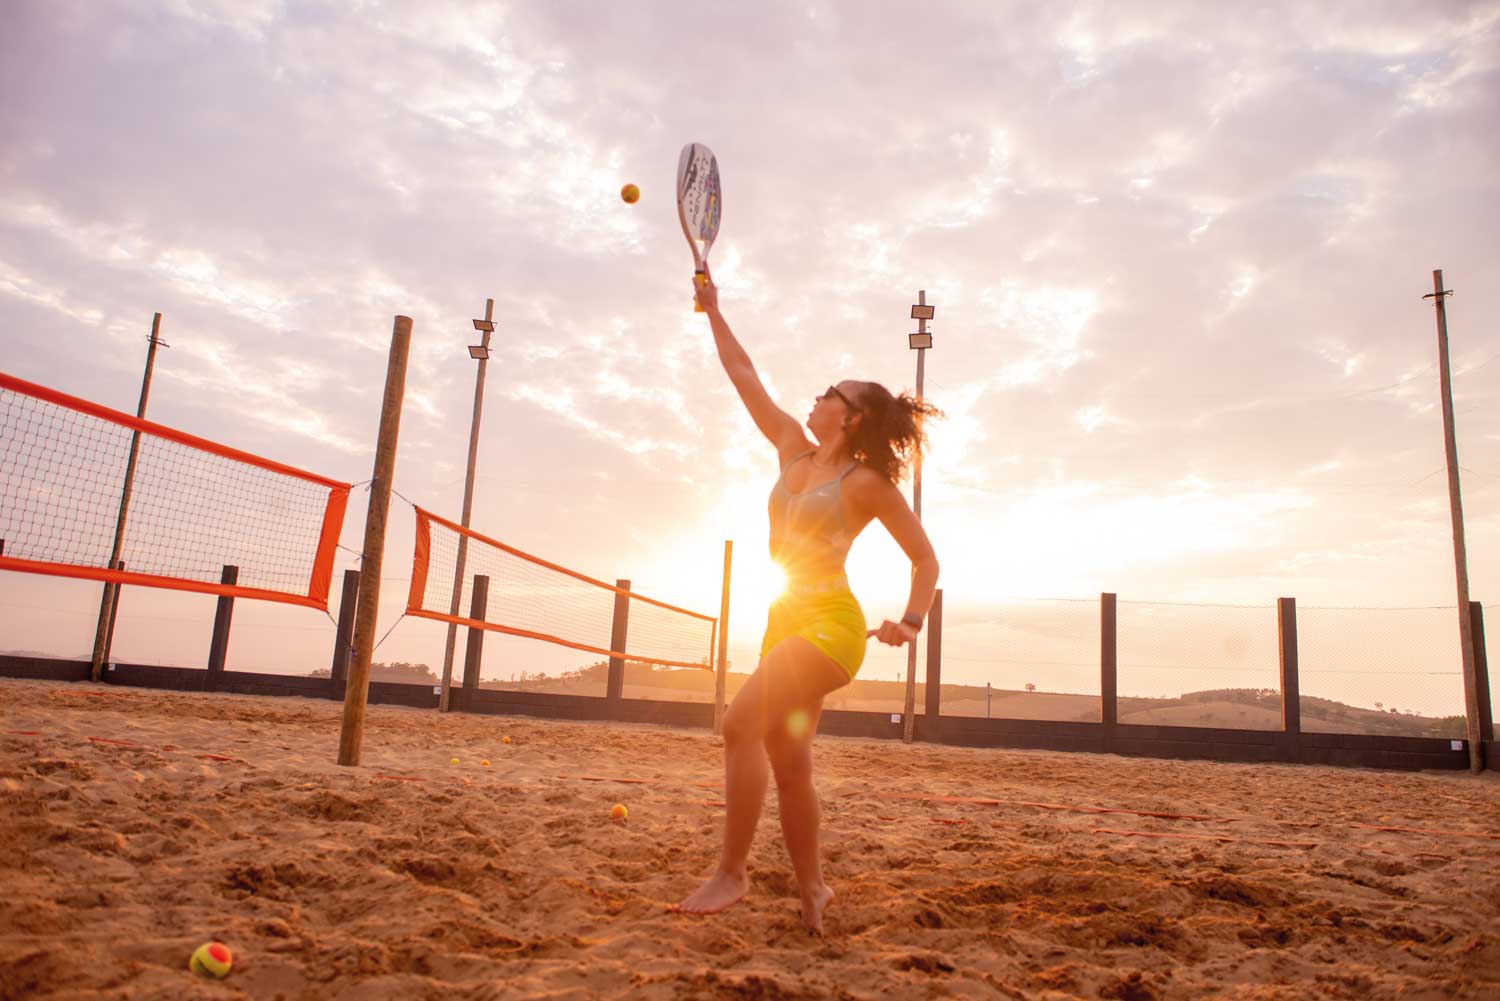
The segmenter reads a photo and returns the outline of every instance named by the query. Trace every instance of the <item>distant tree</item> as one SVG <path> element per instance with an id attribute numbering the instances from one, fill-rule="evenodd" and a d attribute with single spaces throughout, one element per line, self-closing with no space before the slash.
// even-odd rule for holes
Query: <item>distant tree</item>
<path id="1" fill-rule="evenodd" d="M 1036 684 L 1027 682 L 1025 685 L 1025 690 L 1028 692 L 1036 692 Z"/>
<path id="2" fill-rule="evenodd" d="M 1384 710 L 1383 702 L 1378 701 L 1373 704 L 1377 710 Z"/>

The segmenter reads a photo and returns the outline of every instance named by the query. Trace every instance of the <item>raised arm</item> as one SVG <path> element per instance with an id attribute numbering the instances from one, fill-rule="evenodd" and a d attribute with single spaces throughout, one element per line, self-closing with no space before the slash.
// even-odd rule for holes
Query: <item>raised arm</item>
<path id="1" fill-rule="evenodd" d="M 734 335 L 719 309 L 717 290 L 710 275 L 705 275 L 702 286 L 696 289 L 697 298 L 709 318 L 719 359 L 754 422 L 765 437 L 781 452 L 801 447 L 808 442 L 799 422 L 776 405 L 763 386 L 748 355 Z"/>

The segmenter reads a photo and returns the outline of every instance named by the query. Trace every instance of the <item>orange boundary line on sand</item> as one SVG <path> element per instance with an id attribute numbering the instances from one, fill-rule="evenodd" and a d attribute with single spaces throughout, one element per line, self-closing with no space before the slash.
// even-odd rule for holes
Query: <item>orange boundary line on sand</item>
<path id="1" fill-rule="evenodd" d="M 1262 818 L 1244 817 L 1220 817 L 1135 810 L 1119 808 L 1106 808 L 1023 801 L 1009 801 L 979 797 L 933 796 L 918 794 L 893 794 L 882 798 L 925 802 L 993 806 L 1012 805 L 1086 814 L 1123 814 L 1164 819 L 1227 823 L 1251 821 Z M 1311 827 L 1333 826 L 1374 831 L 1424 834 L 1441 837 L 1448 836 L 1500 840 L 1500 834 L 1476 831 L 1459 831 L 1396 826 L 1371 825 L 1353 822 L 1334 824 L 1323 822 L 1292 822 L 1266 818 L 1266 822 L 1292 826 Z M 1317 844 L 1310 842 L 1290 842 L 1237 838 L 1231 840 L 1270 844 L 1300 845 Z M 1183 837 L 1197 837 L 1190 835 L 1157 835 L 1147 832 L 1128 832 L 1101 828 L 1097 830 L 1113 833 L 1136 834 L 1140 836 Z"/>
<path id="2" fill-rule="evenodd" d="M 1400 826 L 1386 826 L 1351 823 L 1346 826 L 1353 828 L 1386 832 L 1419 833 L 1440 836 L 1473 837 L 1494 840 L 1500 840 L 1500 834 L 1494 834 L 1482 832 L 1458 831 L 1417 828 Z"/>
<path id="3" fill-rule="evenodd" d="M 883 798 L 911 800 L 924 802 L 992 806 L 1013 805 L 1060 811 L 1090 814 L 1124 814 L 1167 819 L 1175 819 L 1205 822 L 1237 822 L 1247 818 L 1225 817 L 1169 813 L 1118 808 L 1107 808 L 1025 801 L 1009 801 L 989 798 L 952 796 L 932 796 L 920 794 L 893 794 Z"/>

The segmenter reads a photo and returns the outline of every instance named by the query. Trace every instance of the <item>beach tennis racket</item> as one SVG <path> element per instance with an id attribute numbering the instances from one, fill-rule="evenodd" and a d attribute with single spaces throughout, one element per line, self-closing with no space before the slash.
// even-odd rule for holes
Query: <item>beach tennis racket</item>
<path id="1" fill-rule="evenodd" d="M 694 258 L 696 284 L 701 287 L 706 277 L 706 261 L 711 247 L 718 234 L 722 215 L 722 199 L 718 166 L 715 156 L 707 146 L 699 143 L 689 143 L 682 149 L 677 170 L 677 198 L 679 218 Z M 695 311 L 702 312 L 703 308 L 695 297 Z"/>

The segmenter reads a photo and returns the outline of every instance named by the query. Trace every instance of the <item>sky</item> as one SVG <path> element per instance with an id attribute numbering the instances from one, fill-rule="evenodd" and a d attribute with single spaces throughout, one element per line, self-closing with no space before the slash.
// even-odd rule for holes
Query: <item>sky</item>
<path id="1" fill-rule="evenodd" d="M 369 479 L 393 316 L 415 321 L 395 485 L 405 499 L 459 517 L 475 374 L 471 320 L 496 300 L 472 525 L 526 551 L 670 602 L 716 613 L 725 539 L 735 541 L 729 656 L 748 671 L 775 585 L 763 507 L 777 467 L 716 362 L 705 318 L 691 312 L 691 261 L 675 217 L 673 175 L 682 144 L 703 141 L 717 153 L 724 189 L 723 229 L 711 257 L 725 313 L 780 405 L 801 418 L 826 384 L 850 377 L 915 388 L 909 309 L 921 289 L 936 309 L 924 391 L 947 415 L 930 427 L 923 516 L 943 567 L 946 680 L 1096 692 L 1098 594 L 1120 595 L 1122 694 L 1275 684 L 1275 598 L 1296 597 L 1325 674 L 1305 691 L 1432 712 L 1461 712 L 1453 549 L 1440 406 L 1431 271 L 1444 269 L 1471 596 L 1500 600 L 1500 3 L 1138 3 L 285 3 L 268 0 L 21 0 L 8 5 L 0 55 L 0 371 L 133 412 L 153 312 L 164 314 L 148 418 L 350 483 Z M 0 573 L 0 647 L 74 655 L 91 645 L 99 586 Z M 129 589 L 122 598 L 116 657 L 196 665 L 205 655 L 214 599 Z M 326 665 L 333 624 L 318 612 L 239 602 L 230 665 L 292 670 Z M 388 535 L 377 659 L 441 662 L 443 627 L 400 617 L 410 570 L 412 508 L 397 500 Z M 850 556 L 852 584 L 872 620 L 900 615 L 909 573 L 899 549 L 874 525 Z M 486 673 L 578 665 L 555 649 L 506 640 L 488 648 Z M 356 489 L 342 543 L 358 551 L 368 495 Z M 866 674 L 895 678 L 905 654 L 873 651 Z"/>

